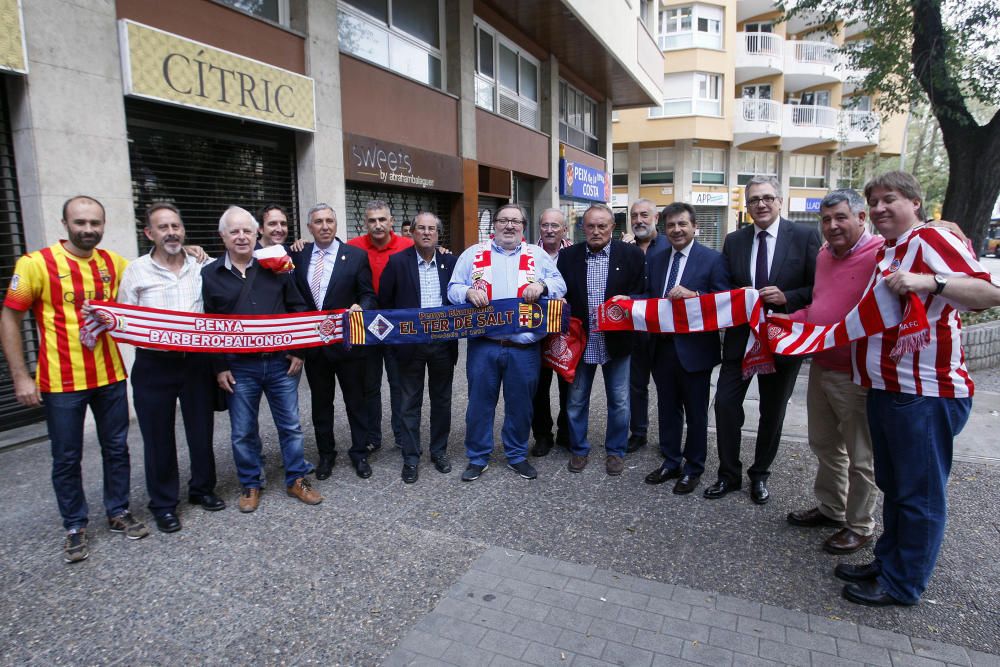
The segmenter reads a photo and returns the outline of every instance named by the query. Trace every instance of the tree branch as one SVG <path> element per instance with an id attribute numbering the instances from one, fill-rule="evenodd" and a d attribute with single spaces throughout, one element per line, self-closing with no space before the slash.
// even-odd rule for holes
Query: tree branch
<path id="1" fill-rule="evenodd" d="M 911 60 L 915 77 L 927 95 L 932 109 L 941 126 L 947 125 L 970 128 L 979 126 L 967 107 L 959 83 L 949 72 L 947 38 L 941 15 L 941 0 L 910 0 L 912 11 L 912 25 L 913 41 L 911 51 Z"/>

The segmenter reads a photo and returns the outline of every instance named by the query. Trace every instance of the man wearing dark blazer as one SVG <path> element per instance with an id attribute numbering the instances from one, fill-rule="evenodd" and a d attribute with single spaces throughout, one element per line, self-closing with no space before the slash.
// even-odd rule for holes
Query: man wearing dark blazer
<path id="1" fill-rule="evenodd" d="M 780 217 L 782 198 L 778 181 L 772 177 L 753 177 L 745 187 L 746 207 L 754 223 L 727 235 L 723 248 L 733 288 L 752 287 L 758 289 L 765 310 L 784 313 L 796 311 L 811 302 L 816 260 L 820 244 L 819 233 L 813 224 L 801 225 Z M 720 463 L 717 482 L 703 493 L 708 499 L 719 499 L 742 486 L 742 464 L 740 459 L 741 429 L 745 420 L 743 404 L 750 382 L 743 379 L 741 363 L 749 336 L 749 327 L 745 325 L 726 330 L 723 345 L 723 360 L 717 387 L 715 402 L 717 441 Z M 751 483 L 750 496 L 756 504 L 765 504 L 770 497 L 766 484 L 779 445 L 785 412 L 801 363 L 801 357 L 775 356 L 775 373 L 757 375 L 758 381 L 760 417 L 757 432 L 754 462 L 747 472 Z"/>
<path id="2" fill-rule="evenodd" d="M 632 343 L 629 332 L 606 333 L 595 331 L 598 307 L 606 300 L 619 295 L 632 295 L 640 293 L 644 286 L 645 264 L 643 252 L 636 246 L 612 239 L 614 216 L 610 208 L 603 204 L 594 204 L 582 215 L 585 241 L 560 251 L 557 266 L 567 285 L 566 297 L 573 315 L 581 319 L 587 334 L 587 343 L 569 391 L 567 407 L 571 454 L 568 466 L 570 472 L 581 473 L 587 465 L 590 447 L 587 437 L 590 396 L 597 367 L 601 365 L 607 398 L 606 455 L 606 472 L 610 475 L 619 475 L 623 472 L 629 425 L 629 372 Z"/>
<path id="3" fill-rule="evenodd" d="M 418 465 L 421 454 L 420 439 L 421 412 L 426 367 L 430 408 L 430 457 L 439 473 L 450 473 L 451 465 L 447 455 L 447 447 L 451 424 L 451 401 L 454 370 L 458 357 L 458 341 L 452 340 L 409 345 L 387 345 L 385 352 L 395 362 L 399 396 L 403 466 L 401 476 L 404 483 L 415 483 L 418 478 Z M 411 231 L 414 245 L 391 256 L 381 276 L 378 299 L 381 308 L 391 309 L 436 307 L 448 304 L 447 289 L 457 259 L 454 255 L 437 253 L 441 222 L 433 213 L 421 212 L 412 220 Z"/>
<path id="4" fill-rule="evenodd" d="M 306 243 L 301 251 L 292 253 L 296 282 L 311 310 L 330 310 L 344 308 L 352 310 L 369 309 L 377 307 L 367 255 L 363 251 L 343 243 L 336 237 L 337 223 L 335 212 L 328 204 L 318 203 L 308 211 L 308 228 L 315 242 Z M 366 364 L 365 349 L 359 346 L 347 351 L 341 343 L 308 349 L 305 363 L 307 379 L 311 390 L 312 418 L 320 459 L 316 467 L 316 477 L 321 480 L 329 478 L 336 460 L 335 441 L 333 430 L 333 402 L 335 394 L 335 378 L 339 381 L 351 433 L 350 459 L 359 477 L 368 478 L 372 473 L 367 457 L 363 378 Z"/>
<path id="5" fill-rule="evenodd" d="M 721 362 L 719 333 L 714 331 L 701 334 L 650 334 L 652 375 L 657 388 L 660 450 L 664 458 L 662 466 L 645 477 L 646 484 L 659 484 L 671 479 L 677 479 L 672 493 L 679 495 L 688 494 L 696 488 L 703 472 L 707 451 L 708 410 L 712 369 Z M 659 222 L 672 249 L 648 258 L 645 298 L 687 299 L 701 294 L 728 290 L 730 283 L 725 260 L 719 252 L 699 244 L 695 239 L 697 228 L 696 212 L 690 204 L 679 202 L 666 206 L 659 215 Z M 682 452 L 681 439 L 685 419 L 687 424 L 686 442 Z"/>

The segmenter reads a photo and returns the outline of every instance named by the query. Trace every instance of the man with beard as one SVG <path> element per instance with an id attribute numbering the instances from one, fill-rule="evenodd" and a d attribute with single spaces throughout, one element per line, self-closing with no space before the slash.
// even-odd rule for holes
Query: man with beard
<path id="1" fill-rule="evenodd" d="M 66 563 L 80 562 L 90 555 L 87 535 L 88 507 L 83 489 L 81 467 L 85 415 L 88 407 L 93 412 L 103 459 L 104 483 L 104 504 L 111 531 L 123 533 L 130 540 L 142 539 L 150 531 L 129 512 L 130 461 L 127 442 L 129 422 L 124 364 L 114 340 L 106 334 L 99 335 L 93 350 L 81 343 L 82 310 L 86 299 L 114 300 L 127 261 L 115 253 L 97 247 L 103 236 L 106 215 L 102 204 L 90 196 L 74 196 L 63 204 L 62 222 L 68 238 L 18 259 L 6 298 L 0 324 L 0 340 L 14 384 L 15 398 L 22 406 L 43 406 L 52 452 L 52 480 L 66 535 L 62 554 Z M 21 325 L 28 310 L 33 310 L 41 339 L 36 379 L 30 376 L 25 359 Z"/>
<path id="2" fill-rule="evenodd" d="M 188 495 L 189 501 L 211 512 L 225 509 L 225 503 L 215 495 L 216 473 L 213 445 L 215 384 L 209 354 L 137 348 L 132 373 L 133 401 L 144 444 L 144 462 L 150 510 L 160 531 L 170 533 L 182 529 L 177 513 L 179 483 L 175 431 L 176 402 L 180 400 L 191 467 Z M 203 263 L 184 253 L 185 228 L 177 207 L 167 202 L 156 202 L 147 209 L 144 234 L 154 246 L 151 252 L 130 263 L 124 272 L 117 297 L 121 303 L 181 312 L 203 313 L 201 268 Z"/>

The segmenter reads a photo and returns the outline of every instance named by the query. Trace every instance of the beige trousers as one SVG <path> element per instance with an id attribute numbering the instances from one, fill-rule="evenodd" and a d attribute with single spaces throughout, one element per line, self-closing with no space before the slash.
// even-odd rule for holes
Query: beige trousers
<path id="1" fill-rule="evenodd" d="M 819 461 L 814 488 L 820 511 L 829 518 L 844 522 L 848 528 L 861 535 L 871 535 L 874 528 L 873 514 L 877 497 L 877 489 L 874 481 L 872 444 L 866 414 L 867 389 L 853 383 L 849 374 L 826 369 L 812 362 L 809 377 L 807 397 L 808 431 L 809 445 Z"/>

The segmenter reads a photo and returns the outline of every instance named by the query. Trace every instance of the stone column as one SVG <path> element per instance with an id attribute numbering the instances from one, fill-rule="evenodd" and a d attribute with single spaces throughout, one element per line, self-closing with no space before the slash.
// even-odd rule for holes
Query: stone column
<path id="1" fill-rule="evenodd" d="M 559 139 L 559 64 L 556 58 L 550 54 L 549 60 L 541 62 L 539 77 L 540 101 L 539 106 L 540 120 L 540 130 L 550 136 L 549 150 L 550 178 L 545 181 L 539 181 L 536 188 L 534 206 L 538 213 L 548 208 L 559 207 L 559 162 L 560 158 Z"/>

